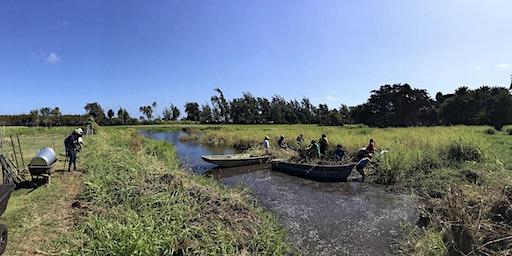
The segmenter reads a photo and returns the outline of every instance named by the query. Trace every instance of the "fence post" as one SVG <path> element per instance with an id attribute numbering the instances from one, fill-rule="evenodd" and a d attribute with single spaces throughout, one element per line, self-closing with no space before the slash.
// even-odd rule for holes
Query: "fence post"
<path id="1" fill-rule="evenodd" d="M 3 134 L 0 130 L 0 141 L 1 155 L 4 155 L 4 143 Z"/>
<path id="2" fill-rule="evenodd" d="M 11 143 L 13 151 L 14 158 L 16 163 L 16 168 L 19 169 L 19 165 L 15 149 L 14 141 L 11 133 L 10 135 Z"/>
<path id="3" fill-rule="evenodd" d="M 23 155 L 21 146 L 19 136 L 19 134 L 16 134 L 18 144 L 21 160 L 23 169 L 24 167 L 25 169 L 25 164 Z"/>
<path id="4" fill-rule="evenodd" d="M 36 132 L 34 129 L 34 154 L 37 154 L 38 153 L 37 149 L 38 151 L 37 142 Z"/>

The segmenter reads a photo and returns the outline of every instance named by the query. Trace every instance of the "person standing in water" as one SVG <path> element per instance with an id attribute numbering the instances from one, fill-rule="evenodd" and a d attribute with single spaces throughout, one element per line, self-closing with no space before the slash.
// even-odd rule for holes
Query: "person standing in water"
<path id="1" fill-rule="evenodd" d="M 370 163 L 372 156 L 371 152 L 370 154 L 360 160 L 359 161 L 356 166 L 356 171 L 360 173 L 362 177 L 362 182 L 364 182 L 367 176 L 364 171 L 364 168 Z"/>
<path id="2" fill-rule="evenodd" d="M 266 154 L 269 155 L 270 155 L 270 146 L 269 137 L 267 136 L 265 136 L 264 140 L 262 144 L 262 145 L 264 149 Z"/>

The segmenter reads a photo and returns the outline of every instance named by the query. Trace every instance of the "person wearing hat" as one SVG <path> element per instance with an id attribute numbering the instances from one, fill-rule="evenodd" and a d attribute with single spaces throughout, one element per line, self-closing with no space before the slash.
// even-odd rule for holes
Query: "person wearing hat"
<path id="1" fill-rule="evenodd" d="M 68 173 L 71 169 L 72 164 L 75 172 L 76 170 L 76 163 L 77 153 L 79 150 L 81 146 L 80 145 L 79 138 L 82 136 L 83 132 L 81 128 L 79 128 L 75 130 L 64 140 L 64 144 L 66 152 L 66 157 L 68 158 L 69 162 L 68 169 Z"/>
<path id="2" fill-rule="evenodd" d="M 279 148 L 280 146 L 283 149 L 287 149 L 288 147 L 288 146 L 285 141 L 285 136 L 283 135 L 281 135 L 278 141 Z"/>
<path id="3" fill-rule="evenodd" d="M 262 144 L 266 154 L 269 155 L 270 155 L 270 146 L 269 137 L 267 136 L 266 135 Z"/>

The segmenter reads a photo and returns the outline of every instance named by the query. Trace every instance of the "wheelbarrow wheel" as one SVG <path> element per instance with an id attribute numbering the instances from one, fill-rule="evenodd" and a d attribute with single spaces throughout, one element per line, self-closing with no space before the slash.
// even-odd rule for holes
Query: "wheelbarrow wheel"
<path id="1" fill-rule="evenodd" d="M 2 224 L 0 224 L 0 255 L 4 253 L 6 249 L 7 245 L 8 237 L 8 229 L 6 225 Z"/>

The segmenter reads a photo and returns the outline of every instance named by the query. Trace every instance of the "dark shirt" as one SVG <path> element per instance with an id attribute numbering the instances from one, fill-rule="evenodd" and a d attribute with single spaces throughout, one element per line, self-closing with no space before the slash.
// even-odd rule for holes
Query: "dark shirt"
<path id="1" fill-rule="evenodd" d="M 358 162 L 358 164 L 357 165 L 363 168 L 367 166 L 370 161 L 371 160 L 367 157 L 366 157 L 362 159 Z"/>
<path id="2" fill-rule="evenodd" d="M 337 159 L 342 159 L 345 154 L 345 152 L 341 149 L 336 149 L 335 152 L 334 152 Z"/>
<path id="3" fill-rule="evenodd" d="M 66 151 L 67 152 L 73 152 L 77 150 L 79 145 L 78 140 L 78 136 L 74 134 L 71 134 L 65 139 L 64 144 Z"/>
<path id="4" fill-rule="evenodd" d="M 329 143 L 327 138 L 326 137 L 322 137 L 319 142 L 320 143 L 320 147 L 323 149 L 326 149 L 328 147 Z"/>
<path id="5" fill-rule="evenodd" d="M 375 149 L 374 146 L 374 145 L 375 144 L 371 143 L 367 146 L 366 150 L 370 153 L 373 153 Z"/>

